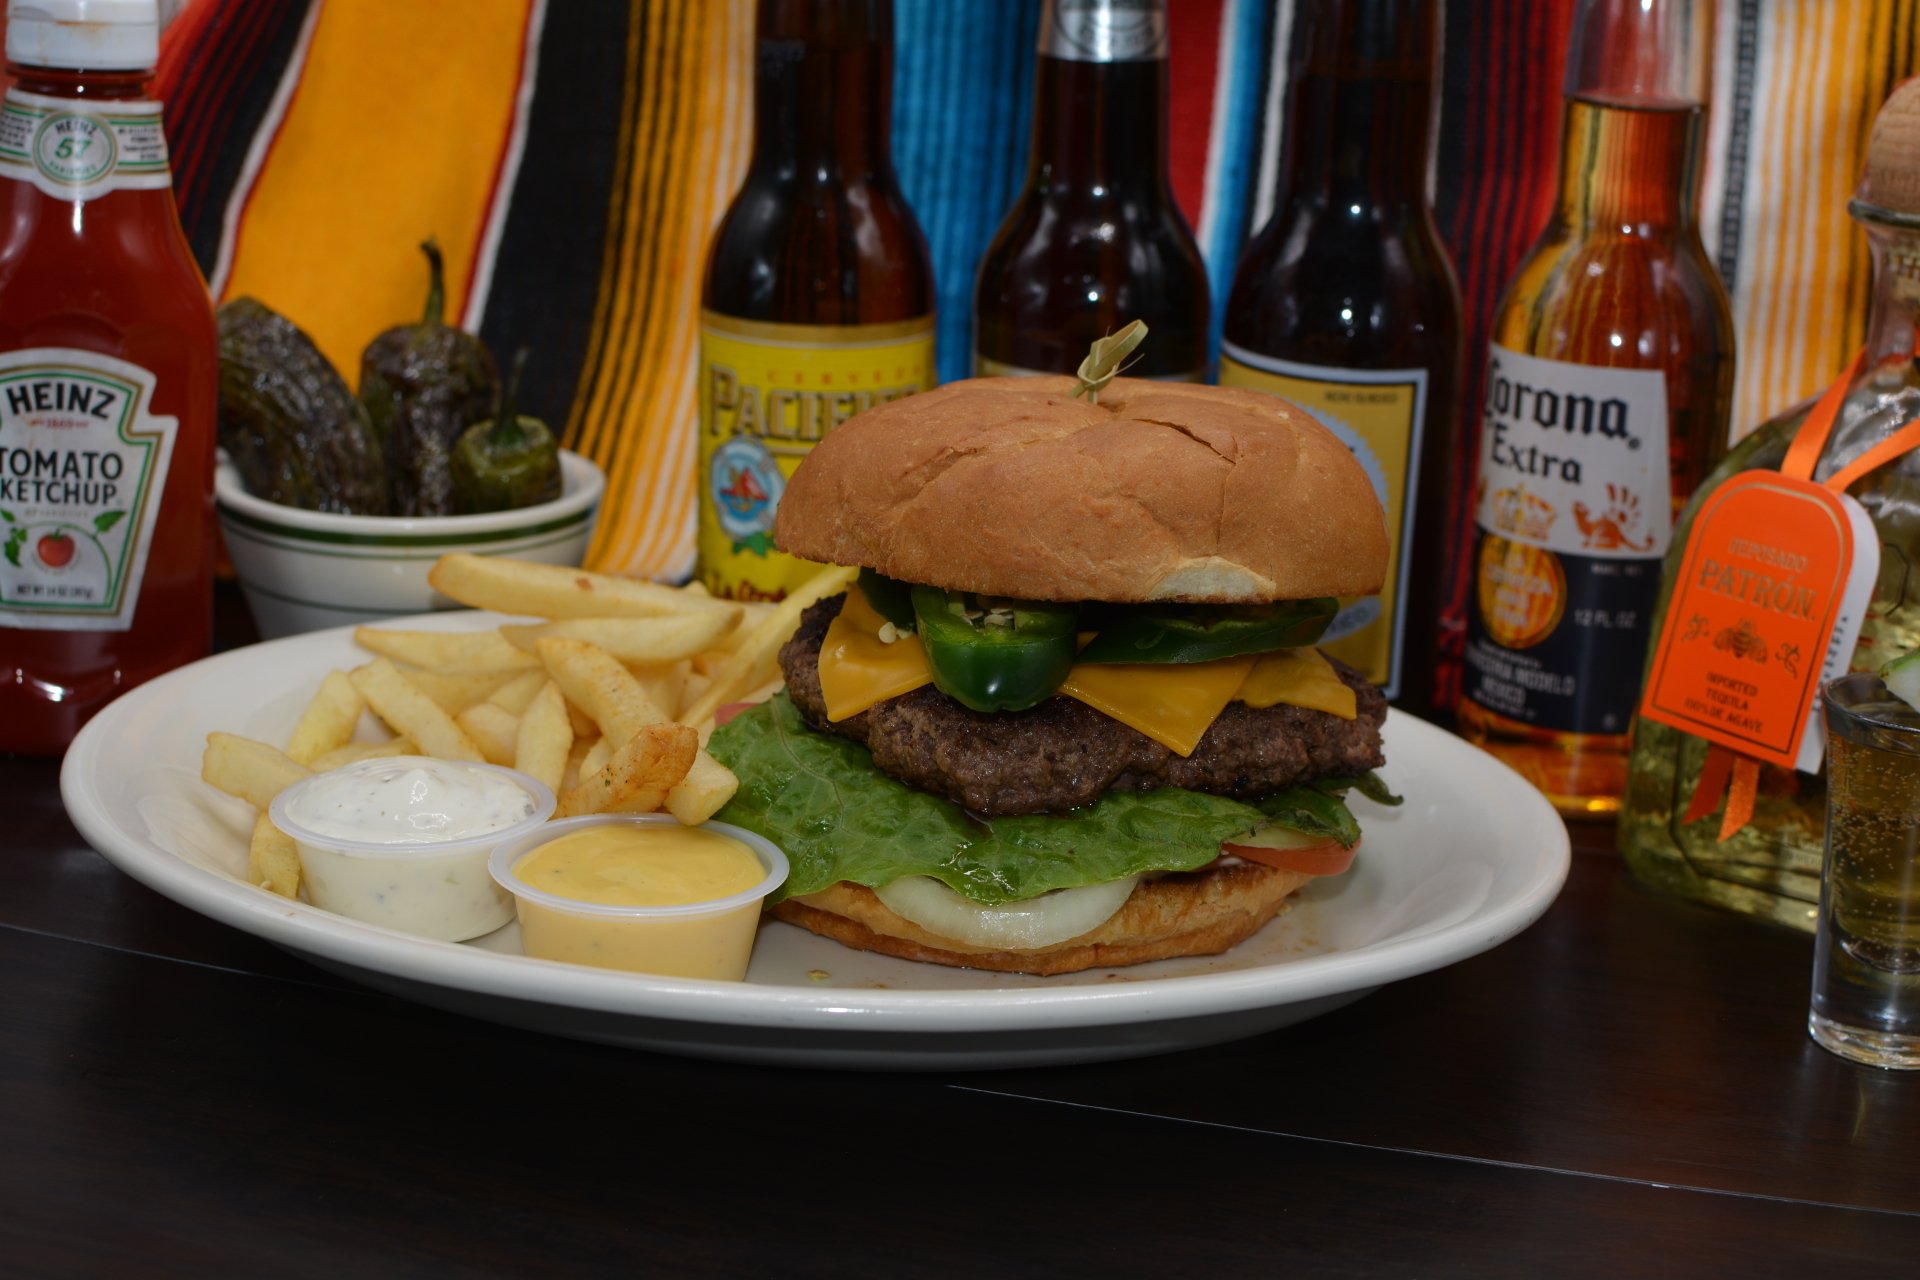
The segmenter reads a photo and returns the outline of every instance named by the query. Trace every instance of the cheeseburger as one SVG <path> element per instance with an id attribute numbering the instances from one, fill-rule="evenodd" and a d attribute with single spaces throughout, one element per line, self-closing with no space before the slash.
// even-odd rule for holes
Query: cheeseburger
<path id="1" fill-rule="evenodd" d="M 1344 871 L 1360 835 L 1345 798 L 1353 790 L 1391 802 L 1370 771 L 1382 764 L 1383 696 L 1360 676 L 1314 649 L 1342 597 L 1377 592 L 1389 553 L 1382 511 L 1365 473 L 1340 441 L 1287 401 L 1253 392 L 1117 378 L 1093 402 L 1074 398 L 1069 377 L 967 380 L 868 410 L 836 429 L 803 462 L 780 500 L 774 541 L 784 552 L 861 571 L 847 591 L 813 603 L 779 656 L 787 691 L 721 727 L 710 747 L 743 781 L 724 817 L 784 846 L 794 870 L 773 915 L 850 946 L 945 965 L 1048 974 L 1224 951 L 1260 929 L 1309 878 Z"/>

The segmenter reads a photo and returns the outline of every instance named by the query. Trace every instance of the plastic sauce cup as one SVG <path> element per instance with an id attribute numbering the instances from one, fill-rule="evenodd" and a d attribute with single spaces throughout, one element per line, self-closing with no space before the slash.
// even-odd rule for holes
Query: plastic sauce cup
<path id="1" fill-rule="evenodd" d="M 529 956 L 591 966 L 669 976 L 737 981 L 745 977 L 764 899 L 786 880 L 790 867 L 783 851 L 762 836 L 729 824 L 708 821 L 701 829 L 735 839 L 747 847 L 766 871 L 765 878 L 749 889 L 713 901 L 670 907 L 609 906 L 563 897 L 526 885 L 514 872 L 519 862 L 542 846 L 573 831 L 592 826 L 620 824 L 636 826 L 676 825 L 678 820 L 667 814 L 628 815 L 608 814 L 565 819 L 498 846 L 490 859 L 491 876 L 516 900 L 523 951 Z"/>
<path id="2" fill-rule="evenodd" d="M 498 845 L 542 828 L 556 808 L 556 796 L 539 780 L 505 767 L 473 762 L 457 762 L 462 766 L 501 775 L 527 793 L 533 804 L 532 814 L 508 826 L 460 839 L 417 843 L 387 843 L 351 840 L 312 831 L 286 817 L 287 806 L 304 789 L 335 776 L 320 773 L 292 785 L 275 797 L 269 810 L 270 821 L 295 842 L 307 896 L 314 906 L 349 918 L 436 940 L 461 941 L 488 934 L 513 920 L 513 900 L 489 875 L 488 859 Z M 405 757 L 383 757 L 346 768 L 405 762 Z"/>

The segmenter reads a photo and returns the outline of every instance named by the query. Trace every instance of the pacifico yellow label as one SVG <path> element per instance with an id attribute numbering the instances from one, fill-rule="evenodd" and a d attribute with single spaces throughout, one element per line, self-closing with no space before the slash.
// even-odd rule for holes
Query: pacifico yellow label
<path id="1" fill-rule="evenodd" d="M 772 541 L 774 514 L 787 482 L 809 450 L 839 424 L 866 409 L 934 386 L 934 317 L 896 323 L 848 326 L 786 325 L 744 320 L 702 311 L 697 554 L 700 578 L 716 596 L 775 601 L 806 580 L 820 567 L 776 551 Z"/>
<path id="2" fill-rule="evenodd" d="M 1405 595 L 1422 429 L 1427 411 L 1428 375 L 1425 369 L 1353 370 L 1300 364 L 1253 353 L 1223 342 L 1219 385 L 1244 387 L 1279 395 L 1302 407 L 1346 444 L 1362 465 L 1384 509 L 1390 540 L 1390 554 L 1384 583 L 1378 596 L 1346 600 L 1319 648 L 1353 666 L 1392 698 L 1399 694 L 1404 648 L 1404 620 L 1399 606 Z"/>

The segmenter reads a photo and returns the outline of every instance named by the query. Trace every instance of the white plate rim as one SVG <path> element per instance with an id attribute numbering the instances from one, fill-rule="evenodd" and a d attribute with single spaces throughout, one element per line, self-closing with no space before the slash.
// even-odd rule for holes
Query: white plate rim
<path id="1" fill-rule="evenodd" d="M 185 907 L 298 953 L 419 983 L 479 994 L 632 1017 L 742 1027 L 915 1032 L 1015 1032 L 1228 1014 L 1369 989 L 1470 958 L 1510 938 L 1546 912 L 1567 877 L 1572 853 L 1566 827 L 1544 798 L 1507 766 L 1433 725 L 1396 711 L 1389 715 L 1389 737 L 1421 743 L 1421 751 L 1463 752 L 1518 803 L 1526 820 L 1513 842 L 1531 849 L 1530 875 L 1504 899 L 1430 933 L 1380 940 L 1363 948 L 1211 973 L 1155 977 L 1093 985 L 926 990 L 788 986 L 665 978 L 604 971 L 413 937 L 270 896 L 257 888 L 190 863 L 113 823 L 93 800 L 94 774 L 109 760 L 117 729 L 143 706 L 202 676 L 231 653 L 198 661 L 129 692 L 95 717 L 73 741 L 61 768 L 61 793 L 67 812 L 85 841 L 128 875 Z M 489 617 L 464 611 L 393 620 L 389 625 L 449 630 Z M 266 642 L 233 653 L 313 643 L 316 637 L 351 636 L 351 626 Z"/>

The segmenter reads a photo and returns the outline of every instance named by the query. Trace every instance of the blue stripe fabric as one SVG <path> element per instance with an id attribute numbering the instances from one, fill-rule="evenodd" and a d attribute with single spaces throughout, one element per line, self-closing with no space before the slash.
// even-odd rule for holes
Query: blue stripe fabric
<path id="1" fill-rule="evenodd" d="M 1254 183 L 1258 167 L 1257 142 L 1267 78 L 1275 8 L 1268 0 L 1229 0 L 1222 24 L 1225 36 L 1217 74 L 1226 79 L 1224 120 L 1216 119 L 1212 146 L 1220 150 L 1215 182 L 1205 194 L 1204 225 L 1197 229 L 1207 262 L 1213 312 L 1210 354 L 1216 358 L 1224 311 L 1241 248 L 1249 235 Z"/>
<path id="2" fill-rule="evenodd" d="M 902 185 L 928 239 L 938 296 L 937 361 L 941 380 L 970 377 L 972 300 L 977 265 L 1021 187 L 1027 163 L 1039 0 L 1002 0 L 956 4 L 951 0 L 897 0 L 893 152 Z"/>

